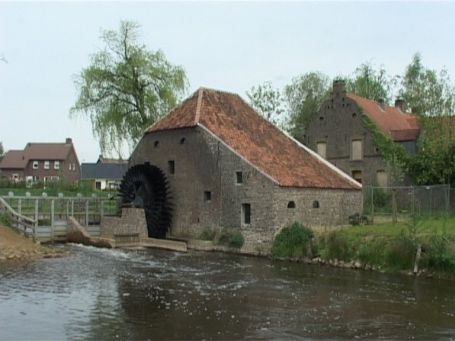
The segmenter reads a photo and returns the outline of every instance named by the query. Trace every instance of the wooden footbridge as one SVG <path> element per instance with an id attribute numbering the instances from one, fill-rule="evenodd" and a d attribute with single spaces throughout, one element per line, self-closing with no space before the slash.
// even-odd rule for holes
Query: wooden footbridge
<path id="1" fill-rule="evenodd" d="M 16 196 L 5 196 L 0 198 L 0 211 L 9 218 L 11 225 L 29 237 L 42 242 L 50 242 L 66 240 L 66 236 L 68 229 L 68 219 L 73 216 L 87 231 L 92 236 L 97 238 L 100 234 L 100 224 L 101 218 L 105 215 L 112 215 L 117 213 L 117 204 L 115 200 L 105 198 L 89 197 L 60 197 Z"/>

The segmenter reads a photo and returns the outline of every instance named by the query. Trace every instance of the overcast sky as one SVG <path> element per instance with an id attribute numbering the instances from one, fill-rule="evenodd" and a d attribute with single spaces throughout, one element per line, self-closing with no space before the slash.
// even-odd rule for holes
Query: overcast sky
<path id="1" fill-rule="evenodd" d="M 90 122 L 85 119 L 69 119 L 68 113 L 76 98 L 77 93 L 73 83 L 74 75 L 89 63 L 89 56 L 103 46 L 99 38 L 101 29 L 117 29 L 121 20 L 136 20 L 142 27 L 141 41 L 151 50 L 162 49 L 170 62 L 185 67 L 190 84 L 189 94 L 201 86 L 236 92 L 243 96 L 251 86 L 270 80 L 276 87 L 282 87 L 295 76 L 310 71 L 321 71 L 332 77 L 349 74 L 361 63 L 368 62 L 383 66 L 392 74 L 401 74 L 415 52 L 421 52 L 425 65 L 438 70 L 445 66 L 449 71 L 451 78 L 455 80 L 455 3 L 406 3 L 341 3 L 201 2 L 170 3 L 142 2 L 111 2 L 34 3 L 0 2 L 0 56 L 7 58 L 7 63 L 0 62 L 0 138 L 6 150 L 23 148 L 27 142 L 63 142 L 66 137 L 72 137 L 81 162 L 95 162 L 99 154 L 98 142 L 92 137 Z"/>

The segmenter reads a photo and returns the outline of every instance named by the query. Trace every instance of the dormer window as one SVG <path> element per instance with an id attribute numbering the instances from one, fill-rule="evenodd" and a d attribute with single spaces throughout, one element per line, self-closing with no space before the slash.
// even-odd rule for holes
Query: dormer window
<path id="1" fill-rule="evenodd" d="M 55 170 L 59 170 L 60 168 L 60 161 L 54 161 L 54 168 Z"/>
<path id="2" fill-rule="evenodd" d="M 33 161 L 33 166 L 32 164 L 33 169 L 38 169 L 39 166 L 39 162 L 37 161 Z"/>
<path id="3" fill-rule="evenodd" d="M 45 170 L 49 170 L 50 168 L 50 161 L 44 161 L 44 168 Z"/>

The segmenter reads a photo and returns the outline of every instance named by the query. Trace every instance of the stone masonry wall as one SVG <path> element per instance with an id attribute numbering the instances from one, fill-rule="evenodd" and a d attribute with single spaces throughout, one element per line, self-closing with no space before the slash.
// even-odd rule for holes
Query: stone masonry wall
<path id="1" fill-rule="evenodd" d="M 115 239 L 115 235 L 125 235 L 137 233 L 139 234 L 139 239 L 144 239 L 148 237 L 147 225 L 145 215 L 143 209 L 133 208 L 123 208 L 121 217 L 105 216 L 101 217 L 100 228 L 100 236 L 103 238 Z"/>
<path id="2" fill-rule="evenodd" d="M 173 200 L 173 220 L 170 234 L 174 237 L 197 238 L 204 229 L 228 230 L 240 230 L 246 240 L 240 252 L 268 254 L 274 237 L 284 225 L 295 220 L 300 220 L 310 226 L 317 226 L 344 223 L 348 215 L 362 210 L 357 208 L 361 203 L 361 191 L 344 191 L 283 188 L 259 170 L 252 166 L 204 128 L 196 127 L 188 129 L 179 129 L 148 134 L 141 140 L 130 158 L 130 166 L 147 162 L 162 169 L 170 183 Z M 251 224 L 242 224 L 242 204 L 251 204 Z M 288 200 L 294 200 L 297 206 L 291 214 L 287 207 Z M 314 200 L 319 200 L 321 207 L 318 211 L 312 211 L 311 206 Z M 171 175 L 168 164 L 172 160 L 175 164 L 175 173 Z M 236 172 L 242 172 L 243 182 L 239 184 L 236 180 Z M 206 200 L 205 191 L 211 192 L 211 200 Z"/>

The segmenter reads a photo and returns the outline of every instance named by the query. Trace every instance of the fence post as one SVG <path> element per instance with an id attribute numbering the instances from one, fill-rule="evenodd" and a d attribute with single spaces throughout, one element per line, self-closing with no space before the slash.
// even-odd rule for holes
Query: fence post
<path id="1" fill-rule="evenodd" d="M 369 189 L 370 187 L 371 195 L 371 222 L 374 223 L 374 188 L 370 186 Z"/>
<path id="2" fill-rule="evenodd" d="M 22 199 L 18 199 L 18 203 L 17 212 L 20 214 L 22 214 Z"/>
<path id="3" fill-rule="evenodd" d="M 74 199 L 72 199 L 71 202 L 71 216 L 74 216 Z"/>
<path id="4" fill-rule="evenodd" d="M 87 199 L 85 203 L 85 226 L 88 227 L 89 217 L 89 200 Z"/>
<path id="5" fill-rule="evenodd" d="M 100 218 L 101 220 L 104 215 L 104 200 L 101 199 L 100 202 Z"/>
<path id="6" fill-rule="evenodd" d="M 35 229 L 34 233 L 36 237 L 36 235 L 38 230 L 38 224 L 39 226 L 38 219 L 39 215 L 38 214 L 39 207 L 39 203 L 38 199 L 35 199 L 35 210 L 34 214 L 35 220 Z"/>

